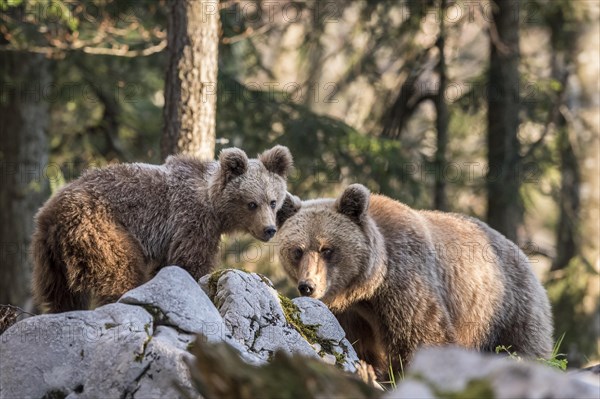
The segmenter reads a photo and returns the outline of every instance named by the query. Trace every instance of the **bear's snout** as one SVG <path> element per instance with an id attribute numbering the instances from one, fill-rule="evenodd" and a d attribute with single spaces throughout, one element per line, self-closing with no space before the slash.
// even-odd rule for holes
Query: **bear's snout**
<path id="1" fill-rule="evenodd" d="M 277 230 L 276 230 L 275 226 L 269 226 L 264 229 L 263 234 L 264 240 L 267 241 L 271 239 L 275 234 Z"/>
<path id="2" fill-rule="evenodd" d="M 298 286 L 299 293 L 303 296 L 310 296 L 314 293 L 315 289 L 315 286 L 313 282 L 309 280 L 310 281 L 301 281 Z"/>

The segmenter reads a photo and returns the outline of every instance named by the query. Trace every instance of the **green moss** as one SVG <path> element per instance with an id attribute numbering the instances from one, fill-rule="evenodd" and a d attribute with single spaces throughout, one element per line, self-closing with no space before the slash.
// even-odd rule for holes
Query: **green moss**
<path id="1" fill-rule="evenodd" d="M 151 314 L 155 323 L 156 324 L 160 324 L 160 323 L 165 321 L 167 318 L 163 311 L 159 308 L 153 305 L 146 304 L 142 304 L 144 305 L 141 305 L 147 312 Z M 148 327 L 149 329 L 149 324 Z"/>
<path id="2" fill-rule="evenodd" d="M 323 339 L 317 336 L 317 332 L 320 325 L 308 325 L 303 323 L 300 316 L 300 309 L 294 304 L 292 300 L 278 293 L 278 297 L 283 310 L 284 315 L 287 321 L 305 340 L 311 344 L 319 344 L 323 350 L 319 353 L 322 357 L 324 353 L 329 353 L 334 355 L 336 359 L 336 366 L 341 367 L 345 363 L 346 357 L 344 353 L 339 353 L 334 351 L 334 341 Z M 209 297 L 214 301 L 218 286 L 218 282 L 224 274 L 232 270 L 239 270 L 247 273 L 251 273 L 243 269 L 222 269 L 211 273 L 207 283 L 208 285 Z M 272 288 L 274 288 L 273 284 L 263 275 L 257 274 L 263 283 Z M 255 332 L 253 345 L 260 336 L 260 329 Z"/>
<path id="3" fill-rule="evenodd" d="M 341 353 L 334 351 L 330 345 L 328 350 L 322 349 L 318 352 L 319 356 L 323 357 L 327 354 L 331 354 L 335 357 L 336 361 L 336 366 L 340 367 L 341 368 L 346 361 L 346 355 L 343 353 Z M 321 341 L 322 342 L 326 340 Z"/>
<path id="4" fill-rule="evenodd" d="M 105 323 L 104 327 L 108 330 L 114 328 L 118 326 L 120 324 L 112 323 Z"/>
<path id="5" fill-rule="evenodd" d="M 155 306 L 147 304 L 143 304 L 142 307 L 155 318 L 155 319 L 163 314 L 162 310 L 159 308 Z"/>
<path id="6" fill-rule="evenodd" d="M 294 304 L 292 300 L 280 294 L 278 294 L 279 299 L 286 319 L 291 326 L 299 332 L 301 336 L 311 344 L 318 344 L 322 347 L 318 354 L 322 357 L 327 353 L 335 355 L 336 361 L 336 366 L 341 368 L 346 360 L 346 356 L 342 353 L 338 353 L 334 351 L 334 342 L 330 340 L 320 338 L 317 334 L 318 329 L 320 326 L 319 324 L 313 325 L 308 325 L 303 323 L 300 316 L 300 309 Z"/>
<path id="7" fill-rule="evenodd" d="M 147 346 L 152 339 L 152 336 L 150 336 L 144 341 L 142 349 L 140 353 L 135 353 L 134 360 L 134 361 L 139 363 L 143 362 L 143 360 L 145 356 L 145 352 L 147 348 Z"/>
<path id="8" fill-rule="evenodd" d="M 469 399 L 473 398 L 492 399 L 494 398 L 494 392 L 492 387 L 489 381 L 480 379 L 476 379 L 469 381 L 466 387 L 463 391 L 458 391 L 452 392 L 444 391 L 433 389 L 436 396 L 445 399 Z"/>
<path id="9" fill-rule="evenodd" d="M 333 352 L 334 357 L 335 355 L 336 361 L 336 365 L 339 366 L 343 365 L 346 361 L 346 355 L 343 353 Z"/>
<path id="10" fill-rule="evenodd" d="M 212 272 L 208 280 L 208 281 L 209 296 L 214 303 L 214 299 L 215 295 L 216 295 L 218 282 L 222 275 L 227 272 L 231 270 L 232 269 L 223 269 Z"/>
<path id="11" fill-rule="evenodd" d="M 145 356 L 145 353 L 148 345 L 152 339 L 153 337 L 150 333 L 150 325 L 145 323 L 144 328 L 144 329 L 147 335 L 147 337 L 143 344 L 141 353 L 135 353 L 134 360 L 137 362 L 142 362 Z"/>
<path id="12" fill-rule="evenodd" d="M 278 294 L 279 299 L 285 316 L 288 323 L 298 331 L 302 337 L 312 344 L 316 343 L 320 344 L 317 332 L 319 325 L 306 325 L 301 321 L 299 308 L 292 302 L 292 300 L 280 294 Z M 323 345 L 321 345 L 324 349 Z"/>

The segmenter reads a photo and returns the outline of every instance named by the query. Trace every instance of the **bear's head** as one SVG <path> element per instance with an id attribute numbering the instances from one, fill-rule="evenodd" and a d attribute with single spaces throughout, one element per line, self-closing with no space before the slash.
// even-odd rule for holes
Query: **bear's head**
<path id="1" fill-rule="evenodd" d="M 262 241 L 269 241 L 276 232 L 276 213 L 281 207 L 287 194 L 286 187 L 286 179 L 293 165 L 292 155 L 286 147 L 278 145 L 259 155 L 257 159 L 249 159 L 242 150 L 235 148 L 226 149 L 222 150 L 219 156 L 219 170 L 213 181 L 211 189 L 211 199 L 222 217 L 227 230 L 245 231 Z"/>
<path id="2" fill-rule="evenodd" d="M 296 282 L 300 294 L 321 300 L 334 310 L 340 311 L 361 300 L 371 297 L 382 282 L 386 272 L 384 240 L 375 223 L 369 215 L 370 192 L 365 186 L 354 184 L 347 187 L 338 199 L 323 199 L 300 202 L 289 195 L 277 216 L 279 231 L 277 236 L 280 247 L 280 259 L 288 275 Z"/>

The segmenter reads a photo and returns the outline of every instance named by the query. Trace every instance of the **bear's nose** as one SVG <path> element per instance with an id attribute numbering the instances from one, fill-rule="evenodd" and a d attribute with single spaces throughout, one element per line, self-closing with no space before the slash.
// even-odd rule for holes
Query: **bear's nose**
<path id="1" fill-rule="evenodd" d="M 264 236 L 267 240 L 272 238 L 275 234 L 277 230 L 276 229 L 274 226 L 269 226 L 264 229 Z"/>
<path id="2" fill-rule="evenodd" d="M 304 281 L 299 283 L 298 288 L 299 291 L 302 296 L 309 296 L 313 293 L 315 288 L 313 284 L 310 282 L 304 282 Z"/>

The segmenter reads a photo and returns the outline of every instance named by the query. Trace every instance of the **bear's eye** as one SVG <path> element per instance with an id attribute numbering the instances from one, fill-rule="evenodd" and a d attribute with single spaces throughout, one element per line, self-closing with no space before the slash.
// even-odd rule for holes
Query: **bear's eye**
<path id="1" fill-rule="evenodd" d="M 277 208 L 276 207 L 276 201 L 274 200 L 273 199 L 270 203 L 270 207 L 273 209 Z"/>
<path id="2" fill-rule="evenodd" d="M 296 261 L 301 259 L 303 255 L 303 250 L 300 248 L 296 248 L 292 251 L 292 255 L 294 259 L 295 261 L 296 259 Z"/>
<path id="3" fill-rule="evenodd" d="M 257 208 L 257 204 L 255 202 L 252 202 L 248 203 L 248 209 L 251 210 L 255 210 Z"/>
<path id="4" fill-rule="evenodd" d="M 326 260 L 328 261 L 331 259 L 333 252 L 334 251 L 330 248 L 322 248 L 320 252 L 322 257 Z"/>

